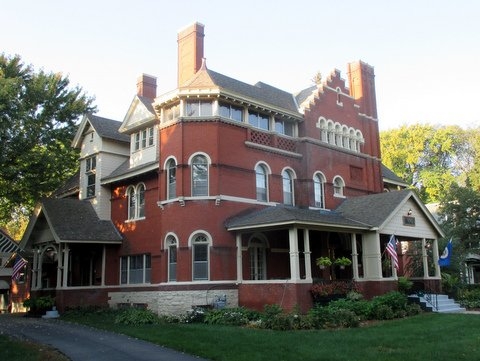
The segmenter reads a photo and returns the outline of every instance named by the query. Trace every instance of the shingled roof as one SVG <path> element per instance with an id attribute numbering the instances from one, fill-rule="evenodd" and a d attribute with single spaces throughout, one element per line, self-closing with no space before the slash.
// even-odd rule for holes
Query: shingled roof
<path id="1" fill-rule="evenodd" d="M 100 137 L 117 141 L 122 142 L 130 142 L 130 136 L 126 134 L 119 133 L 119 129 L 122 123 L 111 119 L 101 117 L 91 114 L 90 113 L 87 117 L 93 127 Z M 153 111 L 153 109 L 150 103 L 150 107 Z"/>
<path id="2" fill-rule="evenodd" d="M 363 223 L 371 225 L 373 227 L 380 227 L 396 209 L 400 205 L 407 201 L 409 198 L 415 196 L 411 190 L 402 190 L 400 191 L 384 192 L 370 195 L 348 198 L 335 210 L 345 217 L 351 218 Z"/>
<path id="3" fill-rule="evenodd" d="M 370 229 L 370 227 L 355 220 L 345 217 L 339 213 L 334 211 L 320 210 L 314 210 L 302 208 L 279 206 L 275 206 L 257 210 L 253 210 L 249 213 L 244 214 L 228 219 L 225 223 L 227 230 L 233 230 L 255 228 L 262 228 L 283 225 L 300 224 L 314 226 L 324 226 L 338 228 Z"/>
<path id="4" fill-rule="evenodd" d="M 18 251 L 19 247 L 18 243 L 13 240 L 8 234 L 1 229 L 0 230 L 0 253 L 12 253 Z"/>
<path id="5" fill-rule="evenodd" d="M 96 243 L 122 243 L 122 237 L 111 221 L 99 219 L 90 202 L 71 198 L 53 199 L 48 198 L 41 202 L 42 211 L 57 242 L 73 242 Z"/>
<path id="6" fill-rule="evenodd" d="M 214 86 L 218 87 L 221 91 L 244 98 L 262 102 L 271 106 L 284 109 L 291 113 L 296 113 L 300 116 L 298 105 L 293 94 L 262 82 L 257 82 L 254 86 L 238 80 L 208 69 L 204 63 L 201 68 L 192 79 L 181 85 L 181 88 L 210 88 Z"/>

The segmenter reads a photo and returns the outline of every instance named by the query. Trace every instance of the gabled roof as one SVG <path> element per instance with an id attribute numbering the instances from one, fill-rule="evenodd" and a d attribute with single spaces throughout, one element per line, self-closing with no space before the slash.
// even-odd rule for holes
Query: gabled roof
<path id="1" fill-rule="evenodd" d="M 436 231 L 443 236 L 443 232 L 434 218 L 415 193 L 412 190 L 406 189 L 405 190 L 386 192 L 370 195 L 348 198 L 335 210 L 344 216 L 380 229 L 384 227 L 403 205 L 411 199 L 417 206 L 422 209 L 423 213 Z"/>
<path id="2" fill-rule="evenodd" d="M 35 237 L 36 224 L 43 215 L 54 238 L 57 243 L 98 243 L 103 244 L 107 243 L 120 244 L 122 241 L 122 237 L 111 221 L 99 219 L 93 207 L 89 201 L 70 198 L 55 199 L 50 198 L 44 200 L 38 205 L 22 239 L 21 245 L 24 247 L 30 239 Z"/>
<path id="3" fill-rule="evenodd" d="M 121 122 L 106 118 L 101 117 L 91 114 L 86 114 L 83 118 L 80 124 L 76 134 L 72 142 L 72 146 L 76 148 L 80 147 L 83 137 L 84 132 L 88 129 L 89 124 L 101 138 L 113 140 L 114 141 L 127 143 L 130 141 L 130 137 L 127 135 L 119 133 L 119 129 L 121 125 Z"/>
<path id="4" fill-rule="evenodd" d="M 144 128 L 153 124 L 156 120 L 156 115 L 153 107 L 152 100 L 143 96 L 135 95 L 133 99 L 122 123 L 118 130 L 118 131 L 122 133 L 129 134 L 139 129 L 140 128 Z"/>
<path id="5" fill-rule="evenodd" d="M 18 251 L 19 247 L 18 243 L 13 240 L 6 232 L 1 229 L 0 230 L 0 253 L 13 253 Z"/>
<path id="6" fill-rule="evenodd" d="M 260 210 L 254 210 L 249 213 L 244 214 L 228 219 L 224 224 L 229 231 L 236 230 L 258 228 L 275 227 L 296 224 L 300 225 L 319 226 L 336 228 L 369 229 L 369 226 L 343 216 L 339 213 L 334 211 L 320 210 L 314 210 L 302 208 L 279 206 L 273 206 L 264 208 Z"/>

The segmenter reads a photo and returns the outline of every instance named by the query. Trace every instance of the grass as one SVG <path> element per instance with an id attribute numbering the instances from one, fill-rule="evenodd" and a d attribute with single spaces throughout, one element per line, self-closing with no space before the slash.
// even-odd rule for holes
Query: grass
<path id="1" fill-rule="evenodd" d="M 163 324 L 138 326 L 115 324 L 111 314 L 94 313 L 78 315 L 64 315 L 63 319 L 125 334 L 212 360 L 245 361 L 256 360 L 267 360 L 286 361 L 290 360 L 343 361 L 380 361 L 469 360 L 480 360 L 480 316 L 467 314 L 436 314 L 430 313 L 404 319 L 374 323 L 364 327 L 351 329 L 296 331 L 277 331 L 225 326 L 215 326 L 203 324 Z"/>
<path id="2" fill-rule="evenodd" d="M 42 345 L 30 342 L 13 340 L 4 335 L 0 335 L 0 360 L 17 361 L 67 361 L 69 359 L 55 349 Z"/>
<path id="3" fill-rule="evenodd" d="M 440 314 L 428 313 L 413 317 L 390 321 L 375 322 L 359 328 L 346 329 L 298 331 L 277 331 L 225 326 L 215 326 L 203 324 L 163 324 L 134 326 L 130 325 L 115 324 L 112 312 L 67 313 L 61 317 L 66 321 L 80 323 L 103 329 L 125 334 L 205 358 L 219 361 L 223 360 L 234 361 L 266 360 L 287 361 L 291 360 L 316 361 L 375 361 L 474 360 L 480 360 L 480 315 L 462 314 Z M 19 361 L 49 360 L 54 361 L 66 361 L 65 357 L 51 348 L 33 343 L 14 340 L 0 334 L 0 360 Z"/>

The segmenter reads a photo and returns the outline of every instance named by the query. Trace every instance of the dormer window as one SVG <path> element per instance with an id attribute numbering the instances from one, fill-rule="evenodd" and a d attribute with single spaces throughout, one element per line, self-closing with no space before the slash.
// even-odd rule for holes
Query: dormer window
<path id="1" fill-rule="evenodd" d="M 211 116 L 213 115 L 212 108 L 212 103 L 211 101 L 199 100 L 188 100 L 186 104 L 186 116 L 190 117 Z"/>

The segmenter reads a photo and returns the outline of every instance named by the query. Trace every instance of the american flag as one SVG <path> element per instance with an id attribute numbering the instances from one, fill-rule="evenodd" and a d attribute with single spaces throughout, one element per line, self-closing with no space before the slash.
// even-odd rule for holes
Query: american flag
<path id="1" fill-rule="evenodd" d="M 397 241 L 394 235 L 392 234 L 386 248 L 387 253 L 389 254 L 394 265 L 397 270 L 399 269 L 397 252 L 396 245 Z"/>
<path id="2" fill-rule="evenodd" d="M 14 266 L 13 267 L 12 276 L 12 280 L 18 280 L 24 267 L 27 263 L 27 261 L 21 257 L 17 255 Z"/>

